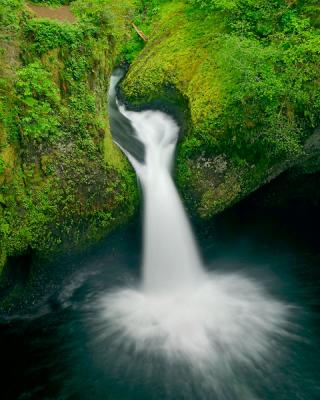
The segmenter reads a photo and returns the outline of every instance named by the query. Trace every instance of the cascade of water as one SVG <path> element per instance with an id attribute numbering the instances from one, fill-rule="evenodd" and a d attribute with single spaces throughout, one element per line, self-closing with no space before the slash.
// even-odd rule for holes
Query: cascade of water
<path id="1" fill-rule="evenodd" d="M 188 287 L 194 287 L 204 274 L 200 258 L 190 225 L 184 210 L 170 173 L 172 168 L 174 154 L 177 141 L 179 128 L 175 121 L 167 115 L 159 111 L 148 111 L 138 112 L 128 111 L 123 105 L 118 107 L 116 97 L 116 86 L 122 75 L 120 71 L 112 76 L 109 92 L 109 113 L 111 117 L 111 125 L 115 140 L 124 151 L 134 167 L 142 185 L 145 203 L 144 222 L 144 247 L 143 286 L 146 291 L 157 292 L 182 289 Z M 141 157 L 142 151 L 137 152 L 137 147 L 143 145 L 144 158 Z M 128 121 L 133 129 L 129 130 Z"/>
<path id="2" fill-rule="evenodd" d="M 171 167 L 178 136 L 178 127 L 174 121 L 162 112 L 156 111 L 131 112 L 120 106 L 120 112 L 129 119 L 139 139 L 145 146 L 145 163 L 142 164 L 129 155 L 131 161 L 138 175 L 142 185 L 145 200 L 144 231 L 144 254 L 143 281 L 144 289 L 153 293 L 161 291 L 176 290 L 188 287 L 195 287 L 203 275 L 202 266 L 194 238 L 180 199 L 170 174 Z"/>
<path id="3" fill-rule="evenodd" d="M 132 343 L 136 352 L 143 352 L 147 354 L 162 354 L 172 359 L 184 360 L 194 367 L 211 369 L 210 378 L 215 386 L 219 386 L 218 377 L 222 374 L 236 380 L 232 370 L 236 364 L 243 364 L 254 369 L 257 362 L 264 364 L 276 339 L 285 335 L 291 308 L 269 295 L 260 284 L 242 274 L 236 273 L 228 274 L 208 273 L 204 270 L 188 220 L 171 176 L 172 163 L 179 130 L 177 125 L 171 117 L 159 111 L 128 111 L 123 105 L 117 106 L 115 96 L 115 86 L 120 78 L 118 73 L 113 79 L 109 95 L 113 116 L 110 120 L 114 139 L 126 154 L 136 171 L 142 186 L 144 197 L 144 242 L 143 283 L 142 288 L 125 288 L 107 294 L 103 300 L 103 319 L 107 321 L 106 336 L 112 338 L 125 347 Z M 127 138 L 115 131 L 124 124 L 112 120 L 124 118 Z M 132 130 L 127 130 L 128 120 Z"/>

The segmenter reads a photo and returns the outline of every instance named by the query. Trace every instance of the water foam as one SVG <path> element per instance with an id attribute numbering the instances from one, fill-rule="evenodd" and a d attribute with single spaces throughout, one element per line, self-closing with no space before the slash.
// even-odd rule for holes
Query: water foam
<path id="1" fill-rule="evenodd" d="M 212 366 L 223 363 L 242 362 L 248 365 L 254 361 L 260 361 L 264 359 L 272 347 L 273 341 L 282 336 L 287 335 L 287 318 L 291 309 L 283 303 L 271 298 L 257 282 L 239 274 L 233 274 L 209 274 L 207 279 L 192 290 L 186 289 L 168 292 L 167 294 L 151 293 L 132 288 L 121 289 L 108 294 L 102 300 L 102 309 L 103 319 L 111 322 L 108 328 L 108 336 L 116 337 L 119 342 L 126 343 L 134 343 L 136 352 L 142 352 L 160 354 L 168 358 L 187 361 L 199 367 L 207 368 L 208 364 Z"/>

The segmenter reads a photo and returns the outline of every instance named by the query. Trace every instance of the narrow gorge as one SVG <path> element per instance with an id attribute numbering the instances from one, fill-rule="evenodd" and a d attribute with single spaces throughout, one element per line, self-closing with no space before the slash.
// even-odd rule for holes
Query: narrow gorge
<path id="1" fill-rule="evenodd" d="M 320 8 L 317 0 L 177 0 L 0 0 L 0 348 L 4 370 L 0 379 L 0 398 L 7 400 L 39 399 L 84 400 L 204 400 L 319 400 L 319 288 L 320 156 Z"/>

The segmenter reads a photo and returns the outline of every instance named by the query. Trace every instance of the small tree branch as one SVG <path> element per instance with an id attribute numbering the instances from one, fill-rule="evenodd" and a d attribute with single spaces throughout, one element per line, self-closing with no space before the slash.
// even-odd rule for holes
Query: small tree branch
<path id="1" fill-rule="evenodd" d="M 131 24 L 132 26 L 143 41 L 146 42 L 148 41 L 148 37 L 132 22 Z"/>

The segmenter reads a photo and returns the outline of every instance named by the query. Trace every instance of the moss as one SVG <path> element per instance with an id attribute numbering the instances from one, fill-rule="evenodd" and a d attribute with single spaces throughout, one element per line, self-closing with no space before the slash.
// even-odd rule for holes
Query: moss
<path id="1" fill-rule="evenodd" d="M 112 139 L 112 137 L 109 126 L 105 126 L 104 145 L 104 154 L 106 163 L 112 167 L 116 168 L 118 170 L 124 170 L 128 169 L 128 164 L 127 166 L 128 161 L 124 158 L 122 153 L 118 147 L 115 144 Z"/>
<path id="2" fill-rule="evenodd" d="M 1 33 L 6 33 L 5 45 L 14 51 L 1 53 L 0 62 L 2 66 L 0 81 L 0 108 L 2 115 L 0 127 L 0 156 L 2 169 L 0 175 L 0 263 L 1 269 L 8 258 L 29 251 L 45 256 L 64 249 L 87 246 L 124 222 L 135 212 L 138 200 L 138 194 L 135 176 L 124 156 L 112 143 L 108 124 L 107 107 L 107 92 L 110 74 L 119 57 L 120 41 L 131 34 L 127 19 L 133 3 L 129 1 L 121 8 L 108 1 L 93 1 L 77 0 L 72 3 L 72 8 L 77 17 L 77 22 L 73 24 L 32 17 L 21 1 L 4 3 L 7 12 L 12 12 L 11 19 L 15 21 L 15 31 L 8 31 L 5 24 Z"/>
<path id="3" fill-rule="evenodd" d="M 122 92 L 127 101 L 134 106 L 153 104 L 158 96 L 165 100 L 167 87 L 174 87 L 189 108 L 187 126 L 178 148 L 177 181 L 191 207 L 204 217 L 209 217 L 229 206 L 304 157 L 304 143 L 320 123 L 319 81 L 317 73 L 319 66 L 319 30 L 306 18 L 307 8 L 277 1 L 278 13 L 265 0 L 259 3 L 231 2 L 233 7 L 225 9 L 226 1 L 212 11 L 211 7 L 216 7 L 216 2 L 180 1 L 175 2 L 161 1 L 150 1 L 151 7 L 158 3 L 157 11 L 144 24 L 149 40 L 143 50 L 134 60 L 122 85 Z M 201 159 L 215 160 L 219 157 L 226 160 L 228 166 L 223 178 L 213 167 L 209 173 Z"/>
<path id="4" fill-rule="evenodd" d="M 210 217 L 215 214 L 224 210 L 227 203 L 228 204 L 232 204 L 241 197 L 238 195 L 241 191 L 241 187 L 236 177 L 232 176 L 228 176 L 221 184 L 213 188 L 210 188 L 205 191 L 201 199 L 200 207 L 199 208 L 200 216 L 206 218 Z"/>
<path id="5" fill-rule="evenodd" d="M 6 254 L 4 251 L 4 250 L 1 249 L 0 254 L 0 274 L 1 274 L 6 264 L 7 259 Z"/>

